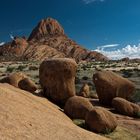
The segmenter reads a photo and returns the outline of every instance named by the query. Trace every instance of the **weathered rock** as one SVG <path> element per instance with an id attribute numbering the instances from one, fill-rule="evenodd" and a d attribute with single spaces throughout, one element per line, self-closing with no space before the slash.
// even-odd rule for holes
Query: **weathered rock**
<path id="1" fill-rule="evenodd" d="M 112 104 L 116 111 L 117 111 L 121 114 L 129 116 L 138 117 L 138 114 L 140 118 L 140 107 L 136 104 L 130 102 L 122 98 L 117 97 L 112 100 Z"/>
<path id="2" fill-rule="evenodd" d="M 89 132 L 74 125 L 72 121 L 63 113 L 58 109 L 61 109 L 47 100 L 48 99 L 38 97 L 33 95 L 26 91 L 24 91 L 7 84 L 0 84 L 0 139 L 5 140 L 36 140 L 34 139 L 41 140 L 83 140 L 81 139 L 88 140 L 106 140 L 108 139 L 94 133 Z"/>
<path id="3" fill-rule="evenodd" d="M 99 99 L 102 104 L 110 105 L 111 103 L 113 98 L 117 97 L 121 97 L 127 99 L 129 99 L 133 94 L 135 89 L 135 85 L 130 81 L 129 80 L 118 75 L 113 72 L 109 71 L 100 71 L 96 73 L 93 76 L 93 81 L 95 85 L 96 89 Z"/>
<path id="4" fill-rule="evenodd" d="M 12 41 L 13 42 L 7 43 L 5 43 L 0 49 L 0 56 L 2 56 L 6 58 L 4 59 L 10 60 L 14 58 L 15 57 L 21 57 L 23 54 L 28 45 L 28 43 L 26 39 L 24 38 L 19 37 L 15 37 Z"/>
<path id="5" fill-rule="evenodd" d="M 91 111 L 87 113 L 85 121 L 86 124 L 89 129 L 90 130 L 94 132 L 103 133 L 109 133 L 113 131 L 117 126 L 117 121 L 114 115 L 110 112 L 100 107 L 94 107 Z"/>
<path id="6" fill-rule="evenodd" d="M 59 58 L 57 59 L 49 59 L 43 62 L 42 63 L 40 66 L 39 73 L 40 83 L 42 87 L 44 90 L 44 95 L 49 98 L 50 98 L 57 103 L 58 103 L 62 104 L 66 102 L 67 99 L 75 95 L 75 78 L 77 65 L 75 61 L 71 59 L 67 58 Z"/>
<path id="7" fill-rule="evenodd" d="M 82 87 L 79 93 L 78 92 L 78 96 L 87 97 L 91 96 L 90 95 L 90 86 L 89 88 L 88 84 L 85 83 Z"/>
<path id="8" fill-rule="evenodd" d="M 26 91 L 32 92 L 36 91 L 37 87 L 34 83 L 34 82 L 29 79 L 25 74 L 20 72 L 15 72 L 17 73 L 14 73 L 10 75 L 9 76 L 4 78 L 0 80 L 0 83 L 7 83 L 18 88 L 20 88 L 24 90 L 28 90 Z"/>
<path id="9" fill-rule="evenodd" d="M 41 20 L 37 26 L 38 27 L 35 27 L 31 34 L 32 35 L 30 35 L 28 40 L 30 41 L 32 40 L 36 40 L 34 39 L 38 40 L 43 37 L 51 36 L 54 35 L 52 36 L 59 35 L 64 35 L 64 31 L 60 24 L 55 20 L 51 18 L 49 18 Z"/>
<path id="10" fill-rule="evenodd" d="M 93 106 L 88 99 L 82 97 L 76 96 L 69 98 L 65 105 L 64 110 L 64 111 L 70 118 L 75 119 L 85 119 L 85 117 L 88 111 L 89 112 L 91 109 L 92 111 Z"/>
<path id="11" fill-rule="evenodd" d="M 18 86 L 19 88 L 30 92 L 33 93 L 37 90 L 37 87 L 33 81 L 32 81 L 28 78 L 24 78 L 23 80 L 19 81 Z"/>

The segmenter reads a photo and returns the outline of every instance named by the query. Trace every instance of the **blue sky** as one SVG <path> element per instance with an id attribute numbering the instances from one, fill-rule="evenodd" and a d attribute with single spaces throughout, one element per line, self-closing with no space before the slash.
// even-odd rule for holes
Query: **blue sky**
<path id="1" fill-rule="evenodd" d="M 113 51 L 117 49 L 121 49 L 120 50 L 129 44 L 133 47 L 132 45 L 137 45 L 139 50 L 140 36 L 140 0 L 19 0 L 0 0 L 0 42 L 5 42 L 10 40 L 9 34 L 16 36 L 21 36 L 23 35 L 28 36 L 32 30 L 40 20 L 44 18 L 51 17 L 57 19 L 65 29 L 65 33 L 71 38 L 83 46 L 87 48 L 92 50 L 96 49 L 101 50 L 100 48 L 108 49 Z"/>

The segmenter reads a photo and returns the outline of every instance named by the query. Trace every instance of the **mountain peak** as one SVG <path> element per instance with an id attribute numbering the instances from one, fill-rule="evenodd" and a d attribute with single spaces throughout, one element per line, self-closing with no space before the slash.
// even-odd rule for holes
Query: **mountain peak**
<path id="1" fill-rule="evenodd" d="M 28 41 L 29 39 L 29 41 L 34 40 L 38 40 L 44 37 L 45 37 L 64 35 L 64 30 L 60 24 L 59 25 L 58 21 L 52 18 L 48 18 L 46 19 L 42 19 L 38 24 L 33 30 L 29 37 Z"/>

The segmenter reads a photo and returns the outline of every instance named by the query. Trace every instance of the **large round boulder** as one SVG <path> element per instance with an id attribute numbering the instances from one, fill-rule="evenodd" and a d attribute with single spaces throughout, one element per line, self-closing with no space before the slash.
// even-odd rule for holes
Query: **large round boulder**
<path id="1" fill-rule="evenodd" d="M 16 72 L 11 74 L 8 76 L 3 78 L 3 80 L 2 78 L 0 82 L 3 83 L 7 83 L 18 88 L 18 86 L 19 82 L 25 78 L 27 78 L 27 77 L 24 73 L 18 72 Z"/>
<path id="2" fill-rule="evenodd" d="M 127 99 L 129 99 L 133 94 L 135 89 L 135 85 L 130 81 L 129 80 L 118 75 L 111 71 L 100 71 L 96 72 L 93 76 L 93 81 L 95 85 L 96 89 L 99 99 L 99 100 L 102 104 L 109 105 L 111 104 L 113 98 L 117 97 L 121 97 Z"/>
<path id="3" fill-rule="evenodd" d="M 27 91 L 31 92 L 35 92 L 37 89 L 37 87 L 34 82 L 29 79 L 25 74 L 20 72 L 15 72 L 17 73 L 12 73 L 12 74 L 8 76 L 3 78 L 3 79 L 0 80 L 0 83 L 7 83 L 15 87 L 20 88 Z"/>
<path id="4" fill-rule="evenodd" d="M 116 111 L 117 111 L 121 114 L 129 116 L 138 117 L 140 117 L 140 109 L 139 105 L 132 103 L 122 98 L 117 97 L 112 100 L 112 104 Z"/>
<path id="5" fill-rule="evenodd" d="M 113 131 L 117 126 L 117 121 L 114 115 L 110 112 L 100 107 L 94 107 L 92 110 L 87 113 L 86 117 L 85 122 L 89 130 L 94 132 L 101 133 L 109 133 Z"/>
<path id="6" fill-rule="evenodd" d="M 55 59 L 50 59 L 43 61 L 41 65 L 40 66 L 39 73 L 40 83 L 42 87 L 44 90 L 44 95 L 49 98 L 53 100 L 55 102 L 59 104 L 64 104 L 68 98 L 69 98 L 75 95 L 75 78 L 77 65 L 75 61 L 73 59 L 65 58 L 53 58 Z"/>
<path id="7" fill-rule="evenodd" d="M 18 85 L 20 89 L 22 89 L 30 92 L 33 93 L 37 90 L 37 87 L 33 81 L 32 81 L 28 78 L 24 78 L 23 80 L 19 81 Z"/>
<path id="8" fill-rule="evenodd" d="M 85 83 L 86 84 L 82 84 L 84 85 L 82 86 L 79 93 L 78 92 L 78 96 L 87 97 L 91 96 L 90 95 L 90 89 L 89 85 Z"/>
<path id="9" fill-rule="evenodd" d="M 83 97 L 78 96 L 74 96 L 74 97 L 69 98 L 65 105 L 64 110 L 64 111 L 70 118 L 75 119 L 85 119 L 85 117 L 88 111 L 89 112 L 91 109 L 92 111 L 93 106 L 88 99 L 87 99 Z"/>

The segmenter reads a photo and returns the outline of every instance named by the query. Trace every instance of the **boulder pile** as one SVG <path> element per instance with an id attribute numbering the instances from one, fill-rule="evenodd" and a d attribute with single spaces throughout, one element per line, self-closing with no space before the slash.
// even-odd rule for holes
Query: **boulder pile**
<path id="1" fill-rule="evenodd" d="M 34 92 L 37 90 L 37 85 L 35 85 L 35 84 L 31 79 L 30 81 L 29 77 L 27 77 L 24 73 L 20 72 L 15 72 L 17 73 L 12 73 L 12 74 L 8 76 L 3 78 L 3 79 L 0 80 L 0 83 L 7 83 L 15 87 L 28 91 L 33 93 Z"/>

